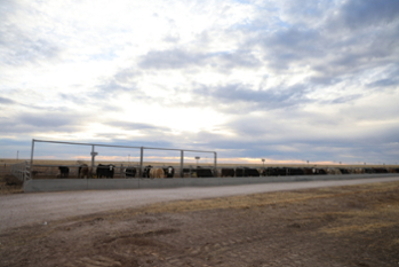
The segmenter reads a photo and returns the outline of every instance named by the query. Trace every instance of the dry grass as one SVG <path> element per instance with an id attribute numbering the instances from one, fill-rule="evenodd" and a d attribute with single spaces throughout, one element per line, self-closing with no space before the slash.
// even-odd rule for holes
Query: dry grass
<path id="1" fill-rule="evenodd" d="M 116 218 L 120 216 L 128 216 L 147 213 L 175 213 L 210 210 L 221 209 L 245 209 L 250 207 L 261 208 L 265 206 L 284 206 L 294 204 L 305 205 L 307 201 L 320 201 L 324 199 L 330 199 L 340 197 L 355 197 L 359 194 L 376 194 L 383 193 L 387 191 L 399 188 L 399 182 L 391 182 L 387 183 L 380 183 L 366 184 L 354 186 L 347 186 L 330 188 L 310 189 L 290 191 L 263 193 L 247 195 L 218 198 L 178 201 L 169 202 L 165 204 L 160 203 L 149 205 L 141 209 L 128 209 L 111 214 L 110 218 Z M 350 217 L 356 217 L 360 219 L 375 216 L 376 213 L 399 213 L 398 207 L 399 203 L 394 202 L 391 206 L 381 205 L 375 205 L 372 210 L 354 210 L 339 212 L 320 213 L 320 217 L 333 216 L 338 216 L 343 218 Z M 307 217 L 304 213 L 303 217 Z"/>
<path id="2" fill-rule="evenodd" d="M 10 194 L 23 193 L 22 186 L 18 185 L 13 185 L 11 186 L 6 184 L 6 181 L 2 178 L 0 178 L 0 195 L 6 195 Z"/>

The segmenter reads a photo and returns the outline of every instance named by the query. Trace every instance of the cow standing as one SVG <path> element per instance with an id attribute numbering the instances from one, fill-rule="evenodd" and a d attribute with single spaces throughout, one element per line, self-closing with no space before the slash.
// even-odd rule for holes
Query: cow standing
<path id="1" fill-rule="evenodd" d="M 235 172 L 233 168 L 222 168 L 221 173 L 221 177 L 233 177 L 235 176 Z"/>
<path id="2" fill-rule="evenodd" d="M 89 178 L 89 168 L 87 164 L 83 164 L 79 166 L 78 173 L 78 178 Z"/>
<path id="3" fill-rule="evenodd" d="M 109 165 L 98 164 L 96 172 L 97 178 L 103 178 L 101 177 L 109 178 L 113 178 L 114 174 L 115 166 L 111 164 Z"/>
<path id="4" fill-rule="evenodd" d="M 127 167 L 125 171 L 125 173 L 126 177 L 130 177 L 134 178 L 136 176 L 137 170 L 135 167 Z"/>
<path id="5" fill-rule="evenodd" d="M 198 178 L 214 177 L 214 175 L 211 169 L 207 168 L 202 168 L 198 166 L 196 170 L 195 171 Z"/>
<path id="6" fill-rule="evenodd" d="M 173 178 L 174 176 L 175 170 L 172 166 L 168 166 L 165 171 L 166 175 L 166 178 Z"/>
<path id="7" fill-rule="evenodd" d="M 163 169 L 161 168 L 151 168 L 151 169 L 149 173 L 149 177 L 152 178 L 165 178 L 165 174 Z"/>
<path id="8" fill-rule="evenodd" d="M 150 178 L 150 170 L 153 168 L 151 167 L 153 166 L 149 165 L 145 167 L 143 171 L 143 178 Z"/>
<path id="9" fill-rule="evenodd" d="M 69 167 L 65 166 L 59 166 L 58 169 L 59 167 L 60 174 L 58 176 L 61 178 L 68 178 L 69 172 Z"/>

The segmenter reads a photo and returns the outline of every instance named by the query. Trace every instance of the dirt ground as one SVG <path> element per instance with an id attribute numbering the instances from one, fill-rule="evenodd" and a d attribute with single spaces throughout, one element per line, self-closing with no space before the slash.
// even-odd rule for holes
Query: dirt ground
<path id="1" fill-rule="evenodd" d="M 189 201 L 178 201 L 147 206 L 142 208 L 130 209 L 47 222 L 41 225 L 19 227 L 0 232 L 0 266 L 134 266 L 246 266 L 250 267 L 273 266 L 351 266 L 368 267 L 399 266 L 399 182 L 387 182 L 352 186 L 311 189 Z"/>

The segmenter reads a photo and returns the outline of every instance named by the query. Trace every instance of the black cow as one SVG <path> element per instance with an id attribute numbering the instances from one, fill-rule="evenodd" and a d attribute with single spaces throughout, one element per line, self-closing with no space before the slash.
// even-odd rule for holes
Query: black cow
<path id="1" fill-rule="evenodd" d="M 287 167 L 286 170 L 287 175 L 304 175 L 304 170 L 300 168 L 291 167 Z"/>
<path id="2" fill-rule="evenodd" d="M 245 168 L 236 168 L 236 176 L 239 177 L 259 177 L 260 175 L 257 169 L 253 168 L 243 167 Z"/>
<path id="3" fill-rule="evenodd" d="M 300 168 L 290 167 L 267 167 L 264 172 L 265 175 L 268 176 L 278 176 L 301 175 L 305 174 L 305 170 Z M 311 170 L 309 170 L 309 173 L 311 173 Z"/>
<path id="4" fill-rule="evenodd" d="M 65 166 L 60 166 L 58 167 L 60 172 L 59 177 L 62 178 L 68 178 L 69 172 L 69 167 Z"/>
<path id="5" fill-rule="evenodd" d="M 234 177 L 235 173 L 234 169 L 232 168 L 222 168 L 221 173 L 221 177 Z"/>
<path id="6" fill-rule="evenodd" d="M 183 177 L 189 176 L 187 177 L 192 177 L 192 174 L 195 173 L 195 170 L 190 167 L 191 168 L 183 168 Z"/>
<path id="7" fill-rule="evenodd" d="M 374 168 L 365 168 L 364 171 L 365 169 L 365 173 L 371 174 L 375 173 L 375 172 Z"/>
<path id="8" fill-rule="evenodd" d="M 349 174 L 349 171 L 347 169 L 343 168 L 339 168 L 339 170 L 340 170 L 342 174 Z"/>
<path id="9" fill-rule="evenodd" d="M 236 168 L 235 173 L 237 178 L 238 177 L 243 177 L 244 175 L 244 169 L 242 168 Z"/>
<path id="10" fill-rule="evenodd" d="M 164 171 L 166 175 L 166 178 L 172 178 L 174 177 L 175 169 L 171 166 L 166 167 L 168 168 L 164 168 Z"/>
<path id="11" fill-rule="evenodd" d="M 127 167 L 125 171 L 126 178 L 127 177 L 132 177 L 134 178 L 136 176 L 137 170 L 135 167 Z"/>
<path id="12" fill-rule="evenodd" d="M 268 176 L 286 176 L 287 174 L 287 169 L 282 167 L 267 167 L 265 171 L 267 177 Z"/>
<path id="13" fill-rule="evenodd" d="M 101 177 L 109 178 L 113 178 L 114 174 L 115 166 L 111 164 L 109 165 L 98 164 L 96 172 L 97 178 L 103 178 Z"/>
<path id="14" fill-rule="evenodd" d="M 150 171 L 152 167 L 153 166 L 149 165 L 145 167 L 143 171 L 143 178 L 150 178 Z"/>
<path id="15" fill-rule="evenodd" d="M 377 173 L 388 173 L 387 169 L 383 168 L 374 168 L 376 174 Z"/>
<path id="16" fill-rule="evenodd" d="M 245 167 L 244 170 L 244 176 L 251 177 L 259 177 L 260 175 L 257 169 L 253 168 L 251 168 Z"/>
<path id="17" fill-rule="evenodd" d="M 211 169 L 207 168 L 202 168 L 198 166 L 197 169 L 193 170 L 196 172 L 198 178 L 209 177 L 214 177 L 214 175 Z"/>

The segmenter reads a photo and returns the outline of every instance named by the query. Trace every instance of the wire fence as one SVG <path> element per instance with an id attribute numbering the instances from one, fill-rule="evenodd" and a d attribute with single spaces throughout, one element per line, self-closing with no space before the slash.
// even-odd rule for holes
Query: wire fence
<path id="1" fill-rule="evenodd" d="M 142 178 L 145 166 L 144 157 L 144 153 L 150 151 L 163 151 L 176 153 L 180 153 L 180 164 L 175 164 L 179 167 L 176 168 L 177 173 L 180 177 L 184 177 L 185 163 L 185 159 L 187 154 L 194 153 L 205 153 L 213 155 L 213 164 L 212 168 L 213 172 L 217 173 L 217 153 L 214 151 L 199 150 L 185 149 L 164 148 L 148 147 L 140 146 L 142 147 L 132 146 L 111 145 L 107 144 L 83 143 L 73 142 L 55 141 L 39 140 L 33 139 L 32 141 L 31 158 L 30 163 L 31 167 L 31 176 L 33 177 L 39 173 L 33 173 L 33 169 L 35 166 L 35 170 L 39 166 L 35 164 L 35 145 L 38 143 L 56 144 L 60 145 L 77 146 L 85 146 L 91 148 L 90 156 L 92 161 L 88 164 L 92 171 L 99 165 L 96 162 L 96 157 L 99 156 L 99 152 L 97 151 L 99 148 L 112 149 L 132 149 L 139 150 L 139 161 L 137 165 L 138 176 Z M 123 170 L 123 166 L 120 166 L 118 171 L 122 174 Z M 198 159 L 201 157 L 196 157 L 194 158 Z"/>

